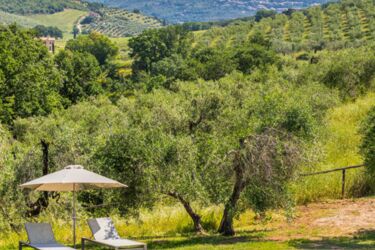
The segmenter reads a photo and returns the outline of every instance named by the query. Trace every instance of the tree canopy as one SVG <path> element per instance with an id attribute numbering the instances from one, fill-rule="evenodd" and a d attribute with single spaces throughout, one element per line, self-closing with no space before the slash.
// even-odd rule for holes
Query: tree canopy
<path id="1" fill-rule="evenodd" d="M 61 76 L 54 66 L 53 61 L 46 48 L 43 44 L 32 36 L 29 31 L 22 30 L 15 26 L 0 27 L 0 118 L 1 122 L 7 124 L 11 124 L 16 117 L 26 117 L 34 115 L 46 115 L 53 111 L 61 107 L 61 98 L 58 93 L 62 83 Z"/>

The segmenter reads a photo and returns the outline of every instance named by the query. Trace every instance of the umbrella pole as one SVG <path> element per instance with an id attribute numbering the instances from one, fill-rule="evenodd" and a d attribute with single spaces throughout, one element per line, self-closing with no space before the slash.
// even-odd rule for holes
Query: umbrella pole
<path id="1" fill-rule="evenodd" d="M 75 184 L 73 184 L 73 209 L 72 213 L 73 225 L 73 238 L 74 248 L 76 248 L 76 212 L 75 205 L 76 195 L 75 188 Z"/>

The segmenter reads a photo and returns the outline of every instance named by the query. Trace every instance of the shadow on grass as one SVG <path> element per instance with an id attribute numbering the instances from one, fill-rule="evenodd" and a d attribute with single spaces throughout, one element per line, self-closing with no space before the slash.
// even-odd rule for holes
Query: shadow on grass
<path id="1" fill-rule="evenodd" d="M 375 230 L 360 230 L 352 237 L 341 237 L 325 238 L 321 240 L 293 240 L 289 242 L 289 246 L 290 245 L 298 249 L 375 249 Z"/>
<path id="2" fill-rule="evenodd" d="M 189 236 L 182 238 L 174 237 L 166 237 L 152 240 L 147 245 L 152 249 L 171 249 L 181 247 L 186 247 L 198 245 L 209 245 L 213 246 L 218 245 L 230 245 L 238 243 L 251 242 L 256 242 L 263 241 L 264 234 L 268 231 L 264 230 L 255 230 L 253 231 L 248 231 L 240 233 L 236 236 L 231 237 L 227 237 L 219 235 L 197 236 Z"/>

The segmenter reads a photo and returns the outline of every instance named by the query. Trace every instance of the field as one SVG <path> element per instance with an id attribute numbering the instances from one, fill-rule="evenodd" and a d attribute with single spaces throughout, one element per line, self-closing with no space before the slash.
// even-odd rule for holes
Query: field
<path id="1" fill-rule="evenodd" d="M 64 38 L 67 39 L 72 38 L 72 33 L 73 27 L 79 19 L 81 17 L 87 14 L 87 12 L 79 10 L 71 9 L 67 9 L 62 12 L 59 12 L 51 15 L 49 14 L 42 14 L 26 16 L 29 18 L 39 23 L 41 23 L 46 26 L 55 26 L 62 30 L 64 35 Z"/>
<path id="2" fill-rule="evenodd" d="M 54 14 L 43 14 L 29 15 L 23 16 L 0 11 L 0 23 L 7 24 L 17 23 L 18 25 L 29 28 L 35 27 L 37 25 L 51 26 L 55 26 L 62 30 L 64 36 L 64 40 L 70 39 L 73 37 L 72 32 L 74 26 L 79 18 L 87 14 L 87 12 L 79 10 L 71 9 L 66 9 L 62 12 L 58 12 Z"/>

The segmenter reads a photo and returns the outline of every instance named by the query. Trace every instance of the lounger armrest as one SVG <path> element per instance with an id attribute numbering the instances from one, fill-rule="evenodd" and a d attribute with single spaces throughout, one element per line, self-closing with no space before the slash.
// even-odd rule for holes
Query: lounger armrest
<path id="1" fill-rule="evenodd" d="M 82 237 L 81 240 L 81 242 L 87 241 L 94 242 L 95 242 L 95 241 L 89 238 Z"/>

